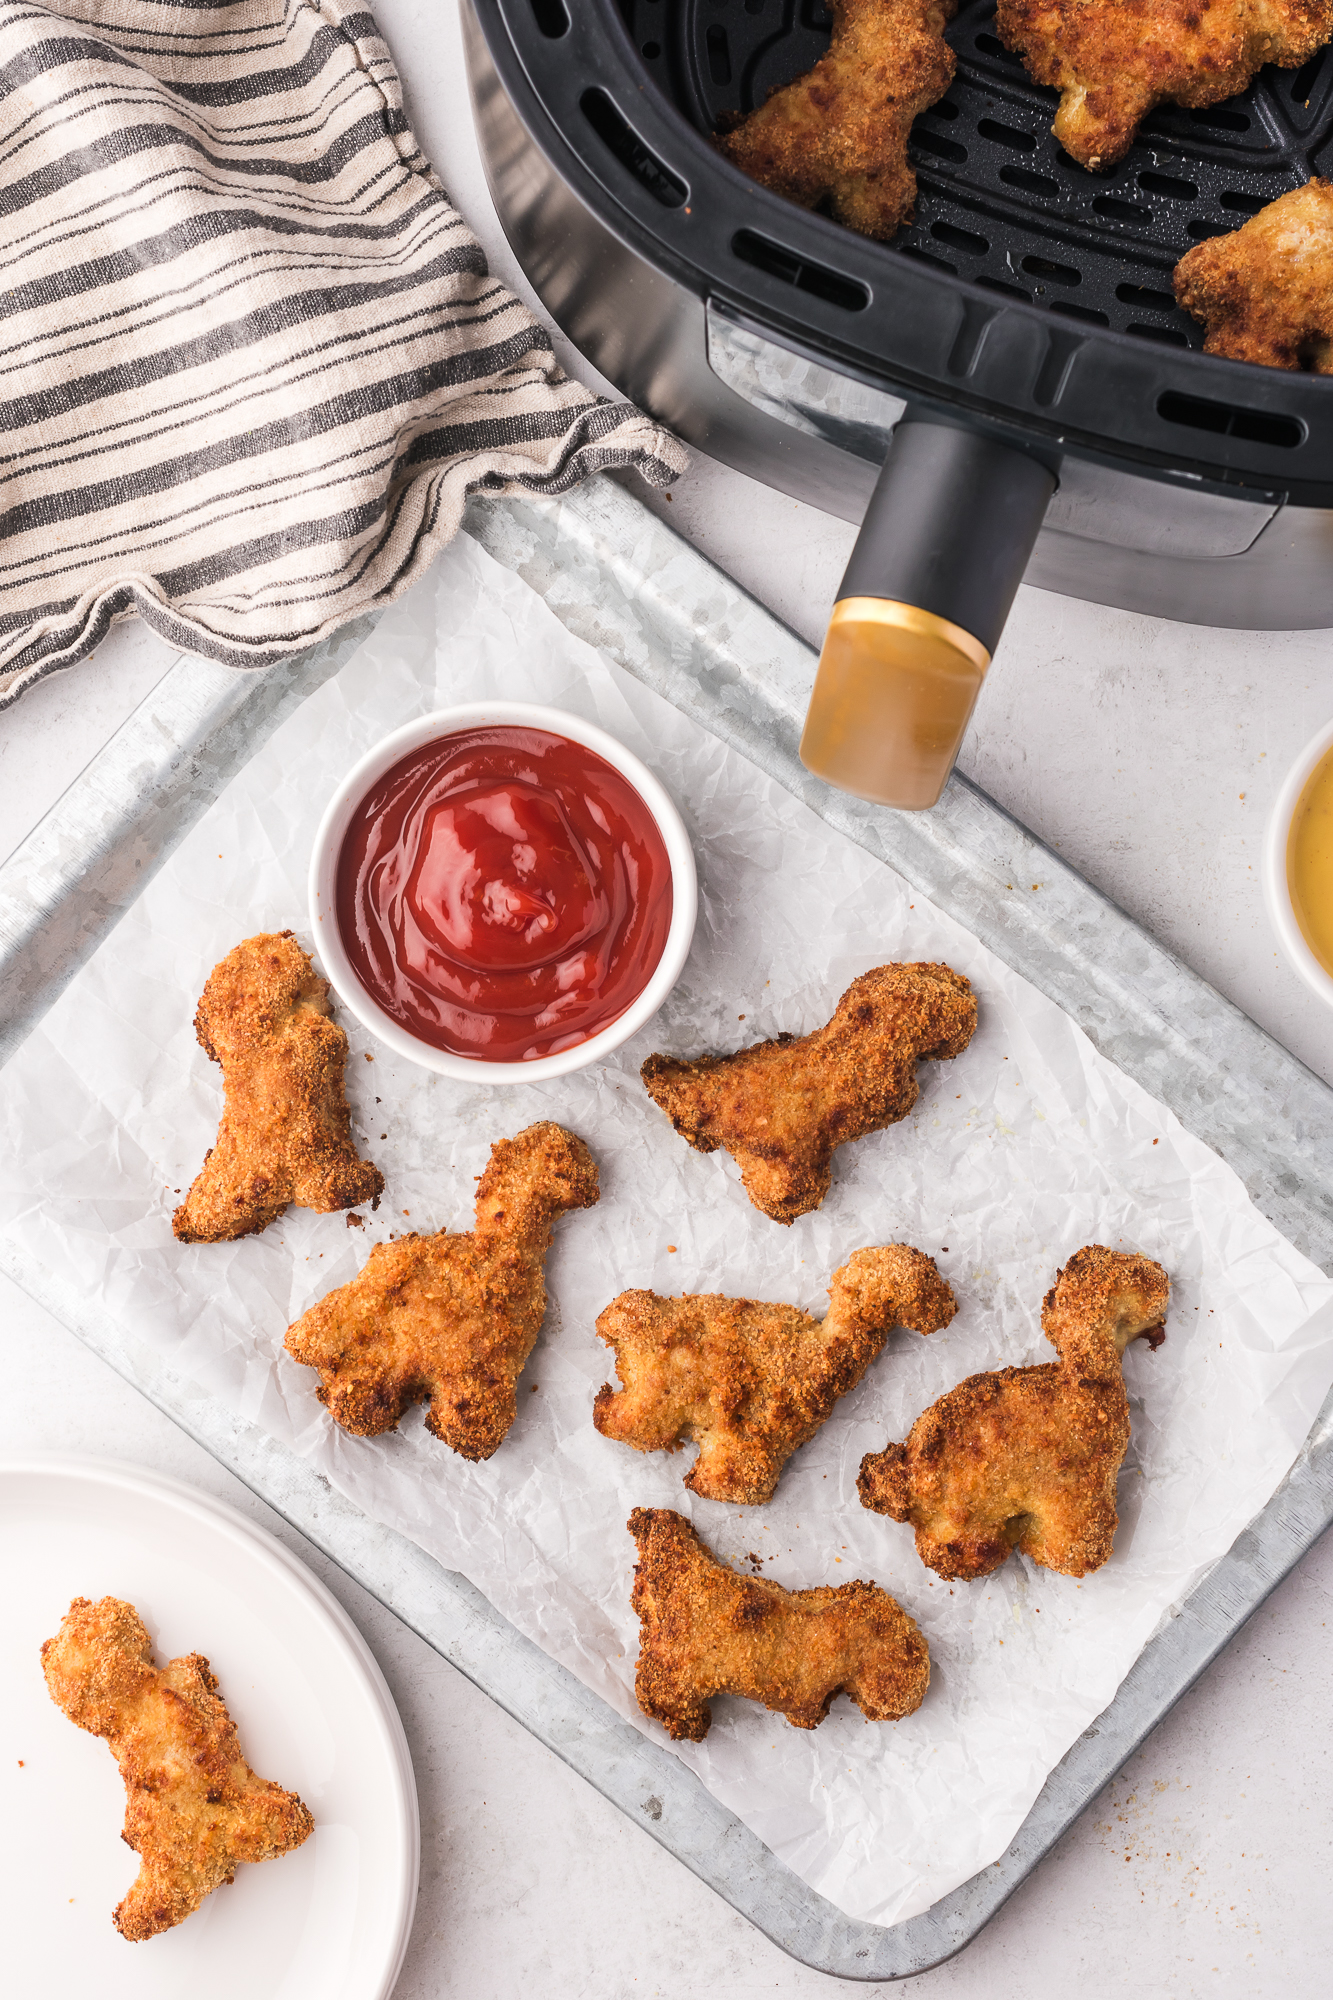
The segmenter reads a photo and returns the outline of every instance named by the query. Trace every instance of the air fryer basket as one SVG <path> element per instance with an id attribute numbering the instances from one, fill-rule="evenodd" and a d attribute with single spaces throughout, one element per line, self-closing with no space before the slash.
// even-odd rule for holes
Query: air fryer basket
<path id="1" fill-rule="evenodd" d="M 472 65 L 492 72 L 509 105 L 487 143 L 488 111 L 479 105 L 491 182 L 509 177 L 499 199 L 502 217 L 527 201 L 538 180 L 514 157 L 520 126 L 575 198 L 639 260 L 691 295 L 783 331 L 791 344 L 924 407 L 977 424 L 1021 449 L 1048 448 L 1200 489 L 1322 509 L 1333 508 L 1333 377 L 1260 368 L 1201 355 L 1202 330 L 1173 303 L 1170 280 L 1177 259 L 1200 238 L 1225 231 L 1333 160 L 1333 51 L 1324 51 L 1296 74 L 1265 70 L 1245 96 L 1205 112 L 1159 111 L 1119 169 L 1096 176 L 1067 158 L 1049 133 L 1057 94 L 1035 85 L 993 34 L 993 0 L 967 0 L 948 31 L 959 73 L 941 103 L 916 119 L 911 144 L 919 181 L 918 216 L 890 245 L 873 242 L 755 186 L 709 143 L 720 115 L 744 110 L 819 57 L 830 32 L 820 0 L 472 0 Z M 577 291 L 580 246 L 551 191 L 531 195 L 520 254 L 548 305 Z M 642 273 L 618 300 L 603 262 L 566 328 L 584 348 L 597 345 L 598 310 L 670 312 L 666 294 L 646 295 Z M 616 377 L 631 395 L 644 393 L 633 368 Z M 687 408 L 657 411 L 690 433 Z"/>
<path id="2" fill-rule="evenodd" d="M 564 329 L 621 387 L 696 442 L 796 492 L 795 465 L 826 505 L 849 466 L 833 435 L 751 377 L 744 384 L 718 367 L 731 327 L 770 370 L 783 354 L 905 404 L 831 623 L 802 752 L 821 775 L 892 804 L 924 804 L 945 774 L 1025 566 L 1044 535 L 1042 522 L 1053 489 L 1067 547 L 1054 585 L 1119 602 L 1216 623 L 1333 624 L 1333 378 L 1206 357 L 1202 329 L 1174 305 L 1172 270 L 1193 243 L 1229 230 L 1333 161 L 1333 50 L 1293 74 L 1266 70 L 1243 97 L 1203 112 L 1159 111 L 1117 170 L 1094 175 L 1067 157 L 1050 134 L 1057 93 L 1035 85 L 994 34 L 994 0 L 966 0 L 948 31 L 959 69 L 942 101 L 916 119 L 909 143 L 920 186 L 915 221 L 890 244 L 874 243 L 751 182 L 713 147 L 712 134 L 818 60 L 832 31 L 824 0 L 470 0 L 469 54 L 487 165 L 501 215 L 532 281 Z M 918 763 L 911 785 L 865 778 L 865 739 L 916 704 Z"/>
<path id="3" fill-rule="evenodd" d="M 959 60 L 955 80 L 943 99 L 915 121 L 910 149 L 920 188 L 915 222 L 894 240 L 889 253 L 922 259 L 987 289 L 1045 307 L 1057 315 L 1176 347 L 1202 347 L 1203 329 L 1174 303 L 1170 274 L 1181 255 L 1201 239 L 1233 230 L 1275 198 L 1333 166 L 1333 49 L 1325 48 L 1295 73 L 1266 68 L 1243 96 L 1201 111 L 1164 107 L 1150 117 L 1128 158 L 1109 173 L 1090 173 L 1064 153 L 1049 132 L 1057 94 L 1034 83 L 994 33 L 994 0 L 966 0 L 946 34 Z M 810 67 L 827 49 L 832 18 L 821 0 L 621 0 L 621 10 L 648 73 L 695 129 L 709 135 L 726 116 L 753 110 L 772 90 Z"/>

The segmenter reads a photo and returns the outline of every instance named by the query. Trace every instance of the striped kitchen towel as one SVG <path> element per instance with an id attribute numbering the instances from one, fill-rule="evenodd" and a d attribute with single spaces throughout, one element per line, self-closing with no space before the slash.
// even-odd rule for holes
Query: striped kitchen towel
<path id="1" fill-rule="evenodd" d="M 402 592 L 455 532 L 471 490 L 560 493 L 601 467 L 631 466 L 660 487 L 683 467 L 680 445 L 629 405 L 604 403 L 562 374 L 534 317 L 490 275 L 480 245 L 447 198 L 406 123 L 396 69 L 368 11 L 352 0 L 0 0 L 0 459 L 0 707 L 45 673 L 89 654 L 115 619 L 137 612 L 174 645 L 238 666 L 269 665 Z"/>

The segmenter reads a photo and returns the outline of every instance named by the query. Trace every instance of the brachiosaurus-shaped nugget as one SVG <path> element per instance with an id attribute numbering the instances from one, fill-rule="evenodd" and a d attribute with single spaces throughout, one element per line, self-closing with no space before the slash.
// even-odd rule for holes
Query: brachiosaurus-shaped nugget
<path id="1" fill-rule="evenodd" d="M 596 1321 L 599 1336 L 614 1349 L 623 1391 L 604 1384 L 594 1403 L 594 1423 L 601 1434 L 644 1451 L 670 1450 L 684 1439 L 699 1443 L 699 1457 L 683 1483 L 704 1498 L 753 1505 L 770 1499 L 787 1458 L 814 1435 L 839 1399 L 858 1383 L 894 1328 L 902 1325 L 926 1335 L 948 1325 L 957 1307 L 931 1258 L 905 1245 L 859 1250 L 832 1276 L 829 1311 L 822 1322 L 792 1306 L 703 1294 L 667 1299 L 645 1290 L 623 1292 Z"/>
<path id="2" fill-rule="evenodd" d="M 584 1142 L 548 1120 L 496 1144 L 477 1188 L 475 1229 L 472 1234 L 411 1235 L 374 1247 L 360 1276 L 329 1294 L 288 1329 L 285 1345 L 296 1360 L 320 1372 L 319 1397 L 342 1428 L 365 1438 L 395 1428 L 406 1407 L 428 1401 L 427 1428 L 464 1458 L 483 1461 L 496 1451 L 516 1417 L 515 1385 L 540 1331 L 546 1307 L 543 1266 L 556 1215 L 597 1203 L 598 1171 Z"/>
<path id="3" fill-rule="evenodd" d="M 108 1596 L 97 1602 L 74 1598 L 57 1634 L 40 1648 L 50 1696 L 74 1724 L 108 1741 L 128 1793 L 122 1839 L 141 1856 L 140 1874 L 112 1915 L 117 1929 L 130 1941 L 143 1941 L 185 1920 L 215 1887 L 233 1880 L 237 1862 L 261 1862 L 299 1847 L 312 1831 L 313 1817 L 297 1795 L 255 1775 L 241 1752 L 238 1737 L 206 1658 L 194 1653 L 155 1667 L 149 1635 L 132 1604 Z"/>
<path id="4" fill-rule="evenodd" d="M 830 1022 L 800 1039 L 787 1034 L 726 1056 L 706 1055 L 689 1062 L 657 1053 L 640 1070 L 646 1089 L 691 1146 L 705 1154 L 724 1147 L 737 1160 L 752 1203 L 783 1225 L 820 1206 L 829 1186 L 835 1147 L 895 1123 L 909 1113 L 918 1098 L 917 1061 L 954 1058 L 968 1046 L 977 1022 L 976 1001 L 968 981 L 941 963 L 888 964 L 859 976 L 843 995 Z"/>
<path id="5" fill-rule="evenodd" d="M 372 1163 L 360 1161 L 350 1135 L 350 1114 L 343 1089 L 348 1038 L 329 1017 L 329 988 L 290 931 L 253 937 L 237 946 L 211 972 L 195 1014 L 199 1045 L 223 1070 L 225 1104 L 216 1142 L 172 1220 L 175 1236 L 184 1243 L 223 1241 L 262 1231 L 292 1203 L 323 1213 L 345 1209 L 380 1196 L 385 1179 Z"/>
<path id="6" fill-rule="evenodd" d="M 916 1624 L 889 1594 L 870 1581 L 791 1592 L 769 1579 L 742 1576 L 716 1560 L 683 1516 L 671 1510 L 635 1508 L 628 1523 L 639 1557 L 631 1602 L 642 1626 L 635 1689 L 640 1708 L 676 1739 L 703 1740 L 711 1724 L 710 1697 L 733 1692 L 783 1714 L 795 1727 L 812 1729 L 825 1719 L 835 1695 L 846 1692 L 870 1721 L 896 1720 L 918 1709 L 928 1688 L 930 1667 L 926 1642 Z"/>
<path id="7" fill-rule="evenodd" d="M 920 1559 L 944 1579 L 972 1580 L 997 1570 L 1016 1548 L 1043 1567 L 1081 1578 L 1108 1560 L 1117 1523 L 1116 1480 L 1131 1434 L 1121 1360 L 1128 1342 L 1143 1335 L 1159 1345 L 1169 1300 L 1169 1279 L 1160 1265 L 1146 1258 L 1091 1244 L 1074 1254 L 1043 1301 L 1041 1327 L 1062 1358 L 1058 1363 L 977 1374 L 958 1385 L 918 1417 L 906 1443 L 863 1458 L 857 1486 L 864 1506 L 914 1525 Z"/>

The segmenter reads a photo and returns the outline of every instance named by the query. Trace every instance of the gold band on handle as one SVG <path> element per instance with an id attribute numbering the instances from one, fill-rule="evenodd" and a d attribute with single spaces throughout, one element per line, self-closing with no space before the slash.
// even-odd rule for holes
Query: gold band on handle
<path id="1" fill-rule="evenodd" d="M 830 620 L 830 631 L 835 623 L 865 622 L 870 624 L 881 623 L 929 640 L 935 640 L 952 647 L 972 661 L 978 672 L 984 675 L 992 657 L 981 642 L 963 628 L 933 613 L 916 606 L 891 600 L 868 597 L 838 599 Z"/>
<path id="2" fill-rule="evenodd" d="M 857 596 L 837 601 L 829 622 L 800 747 L 801 759 L 814 774 L 855 795 L 905 810 L 922 810 L 937 802 L 955 760 L 991 657 L 976 637 L 940 615 L 894 600 Z"/>

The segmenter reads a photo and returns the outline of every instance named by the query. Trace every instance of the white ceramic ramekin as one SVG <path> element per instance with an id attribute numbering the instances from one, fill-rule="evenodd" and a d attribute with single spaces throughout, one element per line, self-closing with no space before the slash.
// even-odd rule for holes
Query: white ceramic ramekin
<path id="1" fill-rule="evenodd" d="M 525 703 L 484 702 L 437 711 L 411 722 L 380 741 L 348 773 L 323 814 L 311 856 L 308 891 L 310 922 L 323 968 L 343 1004 L 370 1033 L 396 1053 L 441 1075 L 493 1085 L 533 1082 L 565 1075 L 601 1060 L 637 1032 L 661 1006 L 680 975 L 690 948 L 697 914 L 697 879 L 693 854 L 681 816 L 661 783 L 635 756 L 602 730 L 564 711 Z M 500 725 L 527 727 L 562 736 L 593 751 L 622 774 L 646 804 L 661 833 L 671 868 L 673 902 L 672 917 L 662 956 L 642 993 L 610 1026 L 576 1046 L 553 1055 L 522 1062 L 487 1062 L 440 1049 L 420 1039 L 383 1010 L 361 984 L 345 951 L 336 921 L 335 892 L 338 857 L 353 812 L 375 781 L 411 751 L 468 728 Z"/>
<path id="2" fill-rule="evenodd" d="M 1293 908 L 1287 872 L 1287 853 L 1293 819 L 1303 791 L 1320 762 L 1333 748 L 1333 721 L 1308 742 L 1287 773 L 1272 811 L 1266 831 L 1262 870 L 1265 900 L 1274 931 L 1293 968 L 1326 1003 L 1333 1007 L 1333 977 L 1321 964 L 1306 941 Z"/>

